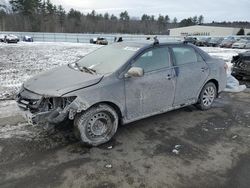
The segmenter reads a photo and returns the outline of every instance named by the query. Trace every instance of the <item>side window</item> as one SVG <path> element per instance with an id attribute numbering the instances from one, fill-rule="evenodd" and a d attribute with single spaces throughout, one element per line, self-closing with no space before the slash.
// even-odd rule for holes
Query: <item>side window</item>
<path id="1" fill-rule="evenodd" d="M 132 66 L 135 67 L 140 67 L 144 69 L 144 72 L 148 72 L 160 69 L 169 67 L 170 65 L 170 59 L 168 47 L 160 47 L 158 48 L 152 49 L 147 51 L 144 53 L 138 58 L 137 59 Z"/>
<path id="2" fill-rule="evenodd" d="M 199 62 L 204 62 L 204 60 L 200 54 L 196 52 L 197 60 Z"/>
<path id="3" fill-rule="evenodd" d="M 194 49 L 190 47 L 173 47 L 172 49 L 174 54 L 175 60 L 176 65 L 182 65 L 190 63 L 194 63 L 199 61 L 198 58 L 198 57 L 201 58 L 201 61 L 203 61 L 201 57 L 202 56 L 198 56 L 198 55 Z"/>

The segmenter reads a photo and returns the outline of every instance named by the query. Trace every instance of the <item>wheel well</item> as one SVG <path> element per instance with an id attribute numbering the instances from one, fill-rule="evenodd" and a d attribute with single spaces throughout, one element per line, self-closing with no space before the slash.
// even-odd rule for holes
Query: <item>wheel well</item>
<path id="1" fill-rule="evenodd" d="M 219 85 L 217 80 L 213 79 L 212 79 L 207 82 L 207 83 L 211 82 L 215 84 L 217 90 L 217 94 L 218 96 Z"/>
<path id="2" fill-rule="evenodd" d="M 114 107 L 114 109 L 116 112 L 119 118 L 119 122 L 121 120 L 122 116 L 122 114 L 120 108 L 115 104 L 111 102 L 107 101 L 102 101 L 104 102 L 100 102 L 93 105 L 91 106 L 96 106 L 100 104 L 105 104 L 111 106 L 113 109 Z"/>

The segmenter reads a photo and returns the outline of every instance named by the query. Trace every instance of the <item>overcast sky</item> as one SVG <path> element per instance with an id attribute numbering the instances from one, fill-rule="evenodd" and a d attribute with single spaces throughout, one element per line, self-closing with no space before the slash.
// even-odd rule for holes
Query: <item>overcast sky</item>
<path id="1" fill-rule="evenodd" d="M 103 13 L 107 12 L 118 16 L 121 11 L 127 10 L 131 17 L 141 17 L 142 14 L 146 13 L 146 14 L 158 16 L 160 14 L 164 15 L 168 14 L 172 20 L 175 16 L 179 20 L 190 16 L 199 15 L 203 14 L 205 18 L 205 22 L 218 21 L 250 21 L 250 0 L 209 0 L 205 1 L 199 0 L 51 0 L 53 3 L 58 5 L 61 4 L 67 11 L 71 8 L 76 9 L 84 13 L 89 12 L 94 9 L 99 13 Z"/>

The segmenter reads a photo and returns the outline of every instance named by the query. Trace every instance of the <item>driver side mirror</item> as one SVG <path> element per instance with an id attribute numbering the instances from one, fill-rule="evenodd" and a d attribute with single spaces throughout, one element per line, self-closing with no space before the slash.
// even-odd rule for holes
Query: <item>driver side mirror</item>
<path id="1" fill-rule="evenodd" d="M 144 70 L 142 68 L 138 67 L 131 67 L 125 75 L 125 78 L 134 77 L 142 77 L 144 74 Z"/>

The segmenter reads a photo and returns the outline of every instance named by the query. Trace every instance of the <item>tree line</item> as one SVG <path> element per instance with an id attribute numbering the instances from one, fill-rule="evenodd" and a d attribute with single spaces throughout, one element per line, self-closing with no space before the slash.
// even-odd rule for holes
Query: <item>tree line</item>
<path id="1" fill-rule="evenodd" d="M 176 17 L 172 19 L 167 15 L 161 15 L 157 16 L 144 14 L 139 18 L 131 17 L 127 11 L 123 11 L 117 16 L 109 13 L 101 14 L 97 13 L 94 9 L 92 12 L 86 14 L 74 9 L 70 9 L 67 13 L 62 5 L 56 6 L 49 0 L 9 0 L 10 8 L 0 9 L 0 30 L 5 31 L 21 31 L 44 32 L 58 32 L 81 33 L 133 33 L 140 34 L 138 33 L 149 34 L 168 34 L 168 29 L 177 27 L 190 26 L 204 23 L 204 19 L 203 15 L 186 18 L 178 21 Z"/>
<path id="2" fill-rule="evenodd" d="M 45 32 L 55 32 L 94 33 L 133 33 L 156 34 L 167 34 L 169 28 L 199 24 L 203 23 L 205 17 L 202 16 L 184 19 L 178 22 L 177 18 L 170 19 L 169 15 L 161 15 L 157 16 L 144 14 L 139 18 L 134 18 L 129 15 L 127 11 L 123 11 L 117 16 L 109 13 L 101 14 L 97 13 L 94 9 L 92 12 L 85 14 L 72 8 L 67 13 L 61 5 L 57 6 L 53 4 L 50 0 L 10 0 L 11 10 L 8 11 L 0 10 L 0 30 L 5 31 L 22 31 Z"/>

